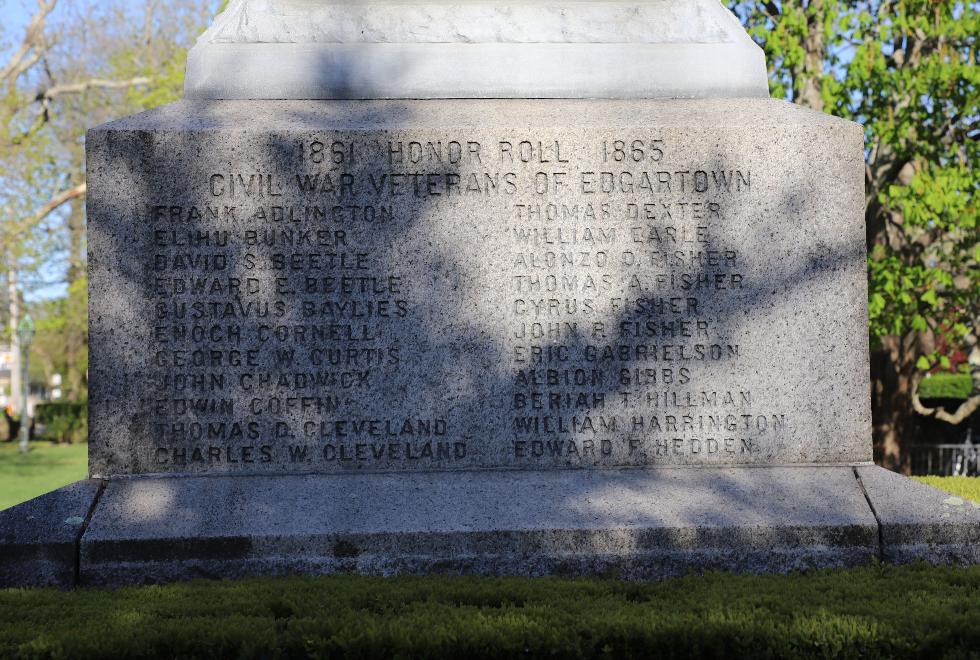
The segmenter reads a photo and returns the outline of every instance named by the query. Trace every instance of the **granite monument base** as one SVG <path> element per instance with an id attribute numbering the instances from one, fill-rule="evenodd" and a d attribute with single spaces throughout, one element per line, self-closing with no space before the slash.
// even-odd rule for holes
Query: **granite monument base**
<path id="1" fill-rule="evenodd" d="M 862 128 L 854 123 L 767 98 L 673 101 L 452 99 L 392 101 L 182 101 L 91 129 L 87 136 L 90 297 L 90 475 L 399 472 L 473 470 L 863 463 L 871 457 Z"/>
<path id="2" fill-rule="evenodd" d="M 777 572 L 862 565 L 877 559 L 898 564 L 920 559 L 934 563 L 965 564 L 980 562 L 980 506 L 874 466 L 770 467 L 629 469 L 593 471 L 476 471 L 463 475 L 456 473 L 305 475 L 230 477 L 141 477 L 79 482 L 0 513 L 0 586 L 102 586 L 258 575 L 354 573 L 371 574 L 612 575 L 627 579 L 659 579 L 700 571 Z"/>
<path id="3" fill-rule="evenodd" d="M 0 585 L 105 585 L 264 574 L 337 572 L 615 575 L 654 580 L 695 570 L 782 571 L 919 558 L 937 562 L 980 562 L 980 507 L 871 466 L 862 129 L 855 124 L 768 99 L 712 99 L 703 101 L 520 100 L 180 102 L 94 129 L 87 138 L 90 293 L 90 480 L 0 513 Z"/>

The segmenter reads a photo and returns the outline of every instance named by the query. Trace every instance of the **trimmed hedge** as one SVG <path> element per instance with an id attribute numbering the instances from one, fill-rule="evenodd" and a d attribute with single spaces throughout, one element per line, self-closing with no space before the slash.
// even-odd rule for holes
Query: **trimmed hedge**
<path id="1" fill-rule="evenodd" d="M 78 442 L 86 442 L 88 433 L 87 402 L 53 402 L 38 404 L 35 409 L 35 418 L 36 432 L 35 439 L 70 444 Z"/>
<path id="2" fill-rule="evenodd" d="M 980 567 L 955 568 L 918 565 L 901 568 L 876 566 L 784 576 L 704 575 L 657 583 L 629 583 L 613 579 L 400 577 L 387 579 L 351 576 L 272 578 L 63 593 L 51 590 L 0 590 L 0 658 L 417 658 L 715 658 L 976 658 L 980 652 Z"/>
<path id="3" fill-rule="evenodd" d="M 938 373 L 923 379 L 919 386 L 919 395 L 921 399 L 947 399 L 964 400 L 970 397 L 972 389 L 972 377 L 968 374 Z"/>

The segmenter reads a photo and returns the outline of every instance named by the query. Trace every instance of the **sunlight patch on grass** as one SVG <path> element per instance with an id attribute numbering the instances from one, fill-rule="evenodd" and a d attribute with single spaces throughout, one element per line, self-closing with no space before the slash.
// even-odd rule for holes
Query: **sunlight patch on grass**
<path id="1" fill-rule="evenodd" d="M 919 476 L 914 479 L 938 489 L 960 497 L 978 502 L 980 502 L 980 477 L 965 477 L 961 476 L 951 477 L 929 476 Z"/>
<path id="2" fill-rule="evenodd" d="M 46 442 L 35 442 L 30 444 L 30 451 L 26 454 L 20 454 L 16 442 L 0 443 L 0 511 L 86 477 L 87 473 L 87 444 L 65 445 L 56 445 Z"/>

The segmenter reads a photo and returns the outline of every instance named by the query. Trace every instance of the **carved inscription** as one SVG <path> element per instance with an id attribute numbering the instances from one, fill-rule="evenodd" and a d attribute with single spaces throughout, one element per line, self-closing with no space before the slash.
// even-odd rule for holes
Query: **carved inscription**
<path id="1" fill-rule="evenodd" d="M 756 194 L 760 175 L 741 162 L 716 163 L 686 156 L 684 144 L 655 133 L 556 136 L 451 136 L 321 135 L 280 137 L 251 162 L 247 153 L 186 175 L 186 191 L 148 199 L 135 212 L 141 230 L 133 234 L 148 264 L 148 309 L 152 322 L 143 405 L 153 442 L 141 459 L 152 471 L 395 469 L 418 467 L 647 465 L 700 462 L 753 462 L 791 429 L 793 418 L 742 377 L 761 356 L 746 348 L 743 327 L 734 322 L 747 279 L 743 249 L 731 238 L 740 203 Z"/>
<path id="2" fill-rule="evenodd" d="M 511 280 L 513 299 L 513 456 L 526 461 L 564 459 L 565 464 L 632 464 L 671 463 L 673 458 L 714 457 L 738 462 L 763 451 L 768 440 L 786 428 L 787 416 L 753 397 L 751 389 L 730 381 L 729 389 L 719 390 L 710 377 L 716 363 L 731 374 L 746 368 L 740 339 L 725 327 L 724 318 L 730 311 L 730 293 L 740 291 L 745 280 L 739 250 L 726 242 L 726 224 L 736 221 L 731 209 L 740 196 L 752 194 L 752 171 L 738 166 L 722 170 L 684 158 L 682 146 L 657 137 L 622 136 L 601 140 L 595 147 L 600 165 L 586 171 L 567 166 L 543 168 L 535 174 L 535 200 L 515 202 L 506 231 L 514 246 Z"/>

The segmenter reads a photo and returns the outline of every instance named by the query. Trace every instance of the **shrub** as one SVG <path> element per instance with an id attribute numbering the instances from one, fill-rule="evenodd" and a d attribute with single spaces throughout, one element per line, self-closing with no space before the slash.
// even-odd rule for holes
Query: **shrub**
<path id="1" fill-rule="evenodd" d="M 67 443 L 86 442 L 88 433 L 87 402 L 54 402 L 38 404 L 35 409 L 35 439 L 48 440 L 59 443 Z"/>
<path id="2" fill-rule="evenodd" d="M 915 565 L 903 567 L 873 566 L 781 576 L 712 574 L 654 583 L 633 583 L 610 579 L 431 577 L 378 578 L 351 576 L 267 578 L 71 592 L 38 589 L 0 590 L 0 657 L 9 658 L 377 658 L 477 659 L 513 658 L 977 658 L 980 641 L 980 567 L 956 568 Z"/>
<path id="3" fill-rule="evenodd" d="M 945 399 L 964 400 L 970 397 L 972 389 L 972 380 L 970 374 L 938 373 L 922 380 L 919 387 L 919 395 L 921 399 Z"/>

